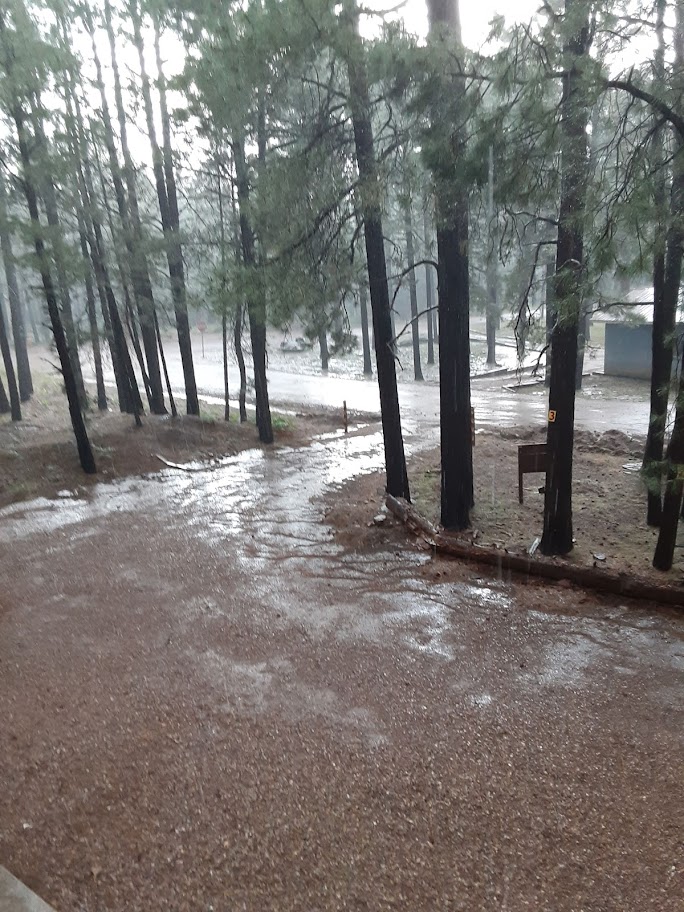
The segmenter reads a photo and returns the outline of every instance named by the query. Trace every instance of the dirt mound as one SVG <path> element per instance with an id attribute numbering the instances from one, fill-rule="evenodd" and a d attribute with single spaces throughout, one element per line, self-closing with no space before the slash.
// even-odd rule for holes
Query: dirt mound
<path id="1" fill-rule="evenodd" d="M 633 437 L 615 429 L 612 429 L 601 433 L 584 430 L 575 430 L 575 447 L 582 452 L 594 452 L 605 453 L 614 455 L 637 456 L 643 452 L 644 442 L 640 437 Z"/>

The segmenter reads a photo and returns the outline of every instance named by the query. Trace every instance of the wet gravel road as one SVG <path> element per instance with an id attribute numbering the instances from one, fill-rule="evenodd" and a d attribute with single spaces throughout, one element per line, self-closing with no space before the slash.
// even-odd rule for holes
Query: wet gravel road
<path id="1" fill-rule="evenodd" d="M 0 516 L 0 861 L 62 912 L 182 910 L 421 910 L 591 912 L 674 912 L 683 908 L 684 628 L 681 616 L 531 582 L 502 582 L 455 563 L 433 560 L 390 527 L 377 530 L 377 548 L 362 553 L 340 546 L 323 520 L 319 497 L 355 473 L 373 470 L 381 460 L 379 436 L 329 437 L 302 451 L 246 452 L 215 470 L 162 473 L 2 510 Z"/>

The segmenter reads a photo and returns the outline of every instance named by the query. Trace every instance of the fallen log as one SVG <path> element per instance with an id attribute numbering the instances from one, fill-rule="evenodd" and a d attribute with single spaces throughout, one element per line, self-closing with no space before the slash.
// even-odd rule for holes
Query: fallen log
<path id="1" fill-rule="evenodd" d="M 412 505 L 402 499 L 386 495 L 386 505 L 390 512 L 430 544 L 437 552 L 461 559 L 494 566 L 501 572 L 506 571 L 541 577 L 553 581 L 566 580 L 580 586 L 630 598 L 660 602 L 680 608 L 684 607 L 684 591 L 639 577 L 592 567 L 579 567 L 542 558 L 514 554 L 492 547 L 466 543 L 440 530 L 419 513 Z"/>

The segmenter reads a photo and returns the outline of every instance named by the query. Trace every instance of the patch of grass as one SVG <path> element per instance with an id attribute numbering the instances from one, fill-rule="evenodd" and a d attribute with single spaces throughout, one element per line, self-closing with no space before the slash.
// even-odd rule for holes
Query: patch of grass
<path id="1" fill-rule="evenodd" d="M 274 430 L 281 431 L 291 429 L 294 427 L 295 423 L 293 417 L 275 413 L 277 414 L 272 414 L 272 425 Z"/>
<path id="2" fill-rule="evenodd" d="M 439 468 L 432 468 L 410 474 L 411 492 L 412 499 L 415 504 L 426 517 L 434 518 L 439 516 L 440 498 L 440 485 L 441 473 Z"/>

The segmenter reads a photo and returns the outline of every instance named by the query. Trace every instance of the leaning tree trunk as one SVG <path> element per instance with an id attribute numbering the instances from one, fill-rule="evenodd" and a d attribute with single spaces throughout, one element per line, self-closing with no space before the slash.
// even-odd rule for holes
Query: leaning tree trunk
<path id="1" fill-rule="evenodd" d="M 11 407 L 1 376 L 0 378 L 0 414 L 7 414 L 11 412 Z"/>
<path id="2" fill-rule="evenodd" d="M 172 390 L 163 344 L 157 312 L 155 308 L 154 315 L 155 330 L 159 353 L 161 363 L 171 411 L 172 417 L 177 418 L 178 414 Z"/>
<path id="3" fill-rule="evenodd" d="M 124 162 L 124 170 L 120 166 L 109 108 L 91 14 L 87 7 L 84 16 L 86 28 L 90 35 L 96 74 L 96 83 L 100 96 L 104 133 L 115 196 L 129 262 L 133 295 L 141 326 L 141 332 L 147 365 L 148 383 L 146 387 L 150 410 L 155 414 L 166 414 L 155 330 L 155 304 L 147 259 L 145 253 L 142 223 L 139 211 L 134 165 L 128 144 L 126 116 L 124 109 L 110 6 L 108 1 L 105 5 L 105 23 L 110 46 L 116 108 L 119 122 L 121 146 Z"/>
<path id="4" fill-rule="evenodd" d="M 447 529 L 460 530 L 469 527 L 473 495 L 472 430 L 470 392 L 468 225 L 468 188 L 462 184 L 456 167 L 466 151 L 462 127 L 454 126 L 448 151 L 452 159 L 451 166 L 435 176 L 436 221 L 437 225 L 440 400 L 441 478 L 441 523 Z M 457 0 L 450 3 L 428 0 L 430 32 L 436 42 L 450 37 L 459 44 L 461 39 L 459 12 Z M 453 123 L 457 125 L 461 122 L 465 85 L 462 77 L 458 77 L 455 84 L 448 87 L 453 99 Z"/>
<path id="5" fill-rule="evenodd" d="M 34 244 L 51 324 L 62 372 L 72 425 L 76 441 L 81 466 L 86 473 L 91 474 L 96 473 L 96 466 L 81 409 L 77 383 L 69 353 L 68 345 L 61 319 L 59 307 L 43 239 L 43 231 L 39 216 L 38 197 L 33 182 L 33 170 L 25 128 L 25 115 L 20 104 L 14 103 L 12 114 L 16 129 L 23 174 L 22 183 L 33 230 Z M 0 9 L 0 33 L 4 32 L 4 20 Z"/>
<path id="6" fill-rule="evenodd" d="M 367 294 L 365 284 L 361 284 L 359 291 L 360 310 L 362 337 L 363 365 L 364 376 L 372 377 L 372 367 L 370 341 Z"/>
<path id="7" fill-rule="evenodd" d="M 385 456 L 387 493 L 410 500 L 410 495 L 402 432 L 395 363 L 394 342 L 384 247 L 377 165 L 375 154 L 367 76 L 363 45 L 358 30 L 358 12 L 354 0 L 348 0 L 349 22 L 351 38 L 348 49 L 349 95 L 359 177 L 371 306 Z"/>
<path id="8" fill-rule="evenodd" d="M 407 201 L 404 208 L 404 222 L 407 258 L 407 266 L 410 270 L 409 275 L 409 285 L 412 338 L 412 344 L 414 371 L 414 380 L 420 381 L 424 379 L 421 366 L 420 339 L 417 292 L 415 272 L 415 260 L 414 243 L 410 188 L 407 185 Z"/>
<path id="9" fill-rule="evenodd" d="M 660 526 L 662 511 L 661 495 L 664 443 L 672 369 L 677 304 L 681 274 L 684 206 L 684 141 L 679 133 L 674 134 L 676 152 L 672 167 L 674 172 L 670 198 L 671 218 L 668 225 L 664 127 L 658 124 L 658 115 L 654 114 L 655 127 L 653 137 L 652 153 L 654 178 L 654 201 L 656 212 L 653 270 L 654 304 L 652 332 L 652 362 L 650 396 L 650 415 L 642 469 L 647 486 L 647 523 L 651 526 Z M 657 0 L 657 23 L 658 45 L 655 58 L 655 77 L 660 80 L 664 79 L 664 63 L 665 43 L 664 32 L 665 0 Z M 676 69 L 681 73 L 684 60 L 681 34 L 675 32 Z"/>
<path id="10" fill-rule="evenodd" d="M 9 392 L 11 416 L 13 421 L 20 421 L 22 417 L 19 391 L 12 359 L 4 312 L 4 308 L 1 296 L 0 298 L 0 352 L 1 352 L 6 374 Z"/>
<path id="11" fill-rule="evenodd" d="M 33 392 L 33 385 L 29 360 L 23 307 L 17 277 L 16 265 L 14 259 L 10 229 L 8 222 L 8 213 L 3 172 L 0 167 L 0 250 L 3 260 L 7 286 L 11 320 L 17 367 L 17 375 L 20 398 L 23 402 L 29 400 Z"/>
<path id="12" fill-rule="evenodd" d="M 585 205 L 587 172 L 587 131 L 590 104 L 583 83 L 583 66 L 590 46 L 589 8 L 586 0 L 565 0 L 566 15 L 575 15 L 577 29 L 568 39 L 565 46 L 565 57 L 568 62 L 563 79 L 563 93 L 561 103 L 561 137 L 562 169 L 554 299 L 556 318 L 551 340 L 552 351 L 547 432 L 547 471 L 546 475 L 543 530 L 540 551 L 548 555 L 567 554 L 573 548 L 572 494 L 575 388 L 583 277 L 583 225 Z M 576 15 L 578 5 L 582 14 L 578 21 Z"/>
<path id="13" fill-rule="evenodd" d="M 92 253 L 91 253 L 106 336 L 109 348 L 116 385 L 120 412 L 131 413 L 133 409 L 129 394 L 129 385 L 125 365 L 120 362 L 118 353 L 119 347 L 115 340 L 106 290 L 101 277 L 103 271 L 96 268 Z M 86 151 L 84 158 L 83 174 L 85 179 L 85 199 L 92 201 L 92 214 L 85 210 L 88 227 L 93 229 L 93 239 L 94 233 L 93 219 L 99 221 L 99 215 L 95 208 L 95 196 L 92 178 L 92 174 Z M 102 192 L 102 199 L 104 206 L 108 210 L 104 176 L 94 135 L 93 136 L 93 148 L 96 167 Z M 82 135 L 82 148 L 87 151 L 87 143 Z M 89 236 L 89 247 L 92 252 L 94 248 Z M 110 235 L 112 226 L 110 218 Z"/>
<path id="14" fill-rule="evenodd" d="M 97 320 L 95 297 L 91 269 L 91 264 L 85 228 L 82 214 L 78 211 L 77 216 L 79 227 L 79 236 L 84 268 L 84 277 L 86 293 L 86 309 L 89 326 L 96 383 L 98 410 L 105 411 L 109 408 L 104 383 L 99 331 Z"/>
<path id="15" fill-rule="evenodd" d="M 79 356 L 78 336 L 73 316 L 66 253 L 64 249 L 64 236 L 57 203 L 57 198 L 48 155 L 48 146 L 43 124 L 43 115 L 44 111 L 39 93 L 34 93 L 32 107 L 32 121 L 34 132 L 34 149 L 39 152 L 38 171 L 40 175 L 40 192 L 52 238 L 52 250 L 57 277 L 61 307 L 61 321 L 67 338 L 68 348 L 79 397 L 83 408 L 87 408 L 88 403 Z"/>
<path id="16" fill-rule="evenodd" d="M 146 67 L 139 6 L 137 0 L 130 0 L 128 7 L 133 27 L 134 43 L 137 49 L 141 76 L 141 84 L 147 128 L 152 154 L 154 177 L 163 231 L 166 243 L 166 255 L 176 322 L 176 326 L 185 386 L 187 414 L 200 415 L 199 402 L 193 360 L 185 280 L 185 271 L 180 236 L 175 181 L 172 169 L 170 177 L 174 184 L 167 184 L 161 151 L 158 143 L 152 103 L 151 86 Z M 105 1 L 105 9 L 109 8 L 109 0 Z"/>
<path id="17" fill-rule="evenodd" d="M 115 378 L 120 410 L 135 415 L 136 424 L 140 424 L 142 405 L 108 271 L 105 243 L 93 186 L 88 147 L 79 100 L 73 85 L 73 74 L 70 74 L 66 93 L 67 129 L 75 162 L 78 191 L 80 202 L 80 220 L 84 256 L 87 254 L 93 270 L 100 300 Z M 103 203 L 107 206 L 102 171 L 95 146 L 97 166 L 103 191 Z M 97 325 L 93 303 L 93 313 L 89 315 L 92 330 L 96 335 Z"/>

